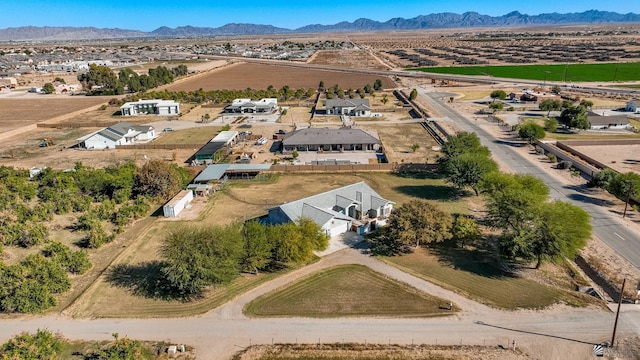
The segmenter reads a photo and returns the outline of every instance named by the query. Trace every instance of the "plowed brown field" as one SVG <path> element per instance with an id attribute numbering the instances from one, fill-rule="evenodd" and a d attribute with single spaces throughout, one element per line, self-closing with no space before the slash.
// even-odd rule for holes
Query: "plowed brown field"
<path id="1" fill-rule="evenodd" d="M 12 98 L 6 98 L 0 99 L 0 132 L 6 131 L 29 125 L 61 116 L 74 113 L 76 111 L 93 107 L 107 102 L 110 98 L 100 97 L 96 97 L 74 96 L 76 97 L 64 96 L 60 97 L 56 96 L 49 97 L 43 94 L 41 97 L 20 99 Z"/>
<path id="2" fill-rule="evenodd" d="M 384 88 L 396 88 L 395 84 L 390 78 L 371 75 L 351 73 L 347 72 L 331 71 L 274 65 L 244 63 L 209 72 L 209 74 L 197 77 L 192 80 L 188 80 L 166 87 L 171 91 L 194 91 L 199 89 L 208 90 L 216 90 L 229 89 L 242 90 L 249 87 L 253 89 L 265 89 L 270 85 L 280 88 L 286 85 L 294 89 L 301 88 L 314 88 L 318 86 L 320 81 L 324 81 L 325 86 L 329 87 L 337 84 L 344 89 L 357 89 L 368 84 L 373 85 L 376 79 L 382 80 Z"/>

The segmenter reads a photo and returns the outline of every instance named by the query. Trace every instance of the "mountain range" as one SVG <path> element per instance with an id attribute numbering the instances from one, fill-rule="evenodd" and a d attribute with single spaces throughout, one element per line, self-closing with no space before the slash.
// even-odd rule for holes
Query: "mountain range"
<path id="1" fill-rule="evenodd" d="M 579 13 L 551 13 L 535 15 L 529 15 L 514 11 L 502 16 L 493 16 L 483 15 L 476 12 L 466 12 L 462 14 L 450 13 L 439 13 L 419 16 L 409 19 L 395 18 L 382 22 L 361 18 L 351 22 L 344 21 L 331 25 L 312 24 L 295 29 L 281 28 L 267 25 L 232 23 L 217 28 L 187 26 L 172 28 L 164 26 L 150 32 L 124 29 L 109 29 L 89 27 L 37 27 L 31 26 L 0 29 L 0 41 L 51 40 L 70 40 L 157 37 L 187 37 L 276 34 L 299 33 L 348 32 L 460 28 L 534 26 L 617 23 L 640 23 L 640 14 L 630 13 L 624 14 L 604 11 L 590 10 Z"/>

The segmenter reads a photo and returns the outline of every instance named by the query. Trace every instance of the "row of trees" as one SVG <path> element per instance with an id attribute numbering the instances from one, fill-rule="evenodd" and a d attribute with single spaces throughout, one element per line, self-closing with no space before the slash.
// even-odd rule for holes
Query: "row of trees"
<path id="1" fill-rule="evenodd" d="M 584 130 L 590 127 L 587 117 L 587 111 L 593 107 L 593 102 L 584 99 L 580 101 L 580 103 L 576 105 L 573 101 L 567 100 L 545 99 L 540 102 L 539 106 L 540 110 L 547 111 L 547 118 L 551 111 L 561 111 L 560 120 L 565 125 L 570 128 L 582 129 Z"/>
<path id="2" fill-rule="evenodd" d="M 611 169 L 603 169 L 590 180 L 589 185 L 593 187 L 598 187 L 606 190 L 619 198 L 625 199 L 627 196 L 636 198 L 640 196 L 640 175 L 632 172 L 624 173 L 619 173 Z"/>
<path id="3" fill-rule="evenodd" d="M 299 224 L 291 223 L 279 225 L 265 225 L 252 221 L 243 224 L 239 223 L 223 226 L 197 227 L 181 227 L 169 232 L 163 242 L 161 252 L 164 262 L 161 272 L 172 292 L 186 299 L 199 295 L 207 286 L 228 283 L 238 276 L 241 272 L 256 273 L 260 271 L 269 271 L 309 261 L 314 257 L 313 250 L 325 250 L 328 245 L 328 236 L 320 231 L 320 227 L 309 219 L 301 218 Z"/>
<path id="4" fill-rule="evenodd" d="M 137 75 L 139 74 L 129 68 L 124 68 L 120 70 L 117 76 L 110 67 L 95 64 L 91 64 L 88 71 L 85 73 L 78 75 L 78 79 L 89 95 L 120 95 L 126 92 L 136 92 L 149 90 L 165 84 L 171 84 L 176 76 L 185 76 L 188 72 L 187 66 L 182 64 L 172 69 L 161 66 L 149 69 L 147 74 Z"/>
<path id="5" fill-rule="evenodd" d="M 461 132 L 451 137 L 442 147 L 443 156 L 441 162 L 442 169 L 449 182 L 459 189 L 472 188 L 476 194 L 484 194 L 487 206 L 486 224 L 501 231 L 496 246 L 502 256 L 512 260 L 519 258 L 529 261 L 536 260 L 536 269 L 546 260 L 562 256 L 573 257 L 591 235 L 590 217 L 583 209 L 566 202 L 549 200 L 549 188 L 539 179 L 530 175 L 508 174 L 499 172 L 496 163 L 491 159 L 489 150 L 481 144 L 476 134 Z M 478 226 L 473 218 L 458 216 L 454 221 L 451 215 L 424 201 L 414 200 L 393 210 L 386 228 L 382 229 L 370 239 L 373 252 L 377 254 L 393 255 L 411 252 L 419 245 L 442 241 L 453 238 L 464 243 L 464 239 L 473 239 L 481 235 Z"/>

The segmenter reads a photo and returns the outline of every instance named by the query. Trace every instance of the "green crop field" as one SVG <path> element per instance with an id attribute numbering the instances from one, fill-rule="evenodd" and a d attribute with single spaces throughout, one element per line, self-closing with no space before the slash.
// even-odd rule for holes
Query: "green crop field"
<path id="1" fill-rule="evenodd" d="M 623 81 L 633 81 L 640 80 L 640 62 L 634 62 L 632 63 L 575 64 L 541 65 L 488 66 L 473 66 L 439 67 L 413 68 L 408 70 L 428 72 L 432 73 L 462 75 L 481 76 L 489 76 L 503 78 L 512 78 L 543 81 L 562 82 L 600 82 Z"/>

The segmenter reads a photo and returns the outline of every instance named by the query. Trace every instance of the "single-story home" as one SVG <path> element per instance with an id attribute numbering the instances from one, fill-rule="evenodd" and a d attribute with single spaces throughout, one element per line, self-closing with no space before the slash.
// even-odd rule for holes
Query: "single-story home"
<path id="1" fill-rule="evenodd" d="M 121 116 L 131 116 L 149 114 L 161 115 L 165 116 L 172 115 L 178 115 L 180 112 L 180 105 L 172 100 L 152 99 L 154 100 L 140 100 L 136 102 L 128 102 L 121 106 Z"/>
<path id="2" fill-rule="evenodd" d="M 626 129 L 629 125 L 629 119 L 624 115 L 606 116 L 600 115 L 591 111 L 587 113 L 587 119 L 590 124 L 590 129 Z"/>
<path id="3" fill-rule="evenodd" d="M 194 198 L 192 190 L 181 190 L 178 194 L 163 206 L 163 213 L 165 217 L 177 217 L 182 210 L 184 210 L 193 199 Z"/>
<path id="4" fill-rule="evenodd" d="M 326 115 L 346 115 L 360 117 L 364 117 L 371 116 L 371 111 L 368 99 L 328 99 L 326 102 Z"/>
<path id="5" fill-rule="evenodd" d="M 627 102 L 625 110 L 631 112 L 636 113 L 640 113 L 640 100 L 632 100 L 628 102 Z"/>
<path id="6" fill-rule="evenodd" d="M 377 151 L 381 147 L 381 142 L 375 133 L 352 127 L 344 127 L 339 129 L 321 128 L 306 128 L 287 133 L 282 140 L 283 152 L 292 152 L 294 149 L 298 151 Z"/>
<path id="7" fill-rule="evenodd" d="M 88 149 L 111 149 L 116 147 L 116 145 L 129 145 L 134 143 L 137 141 L 150 140 L 156 137 L 155 129 L 149 125 L 133 125 L 127 122 L 121 122 L 77 139 L 80 147 Z"/>
<path id="8" fill-rule="evenodd" d="M 239 114 L 247 114 L 258 113 L 267 114 L 272 113 L 276 111 L 278 107 L 277 98 L 264 98 L 257 101 L 253 101 L 250 99 L 234 99 L 231 105 L 226 106 L 223 111 L 224 113 Z"/>
<path id="9" fill-rule="evenodd" d="M 323 229 L 325 233 L 331 237 L 351 231 L 355 231 L 361 234 L 367 233 L 386 223 L 393 207 L 394 202 L 384 199 L 374 190 L 364 182 L 360 182 L 342 187 L 295 201 L 287 203 L 268 209 L 268 215 L 264 222 L 272 224 L 279 224 L 291 222 L 295 222 L 304 217 L 310 219 Z"/>

